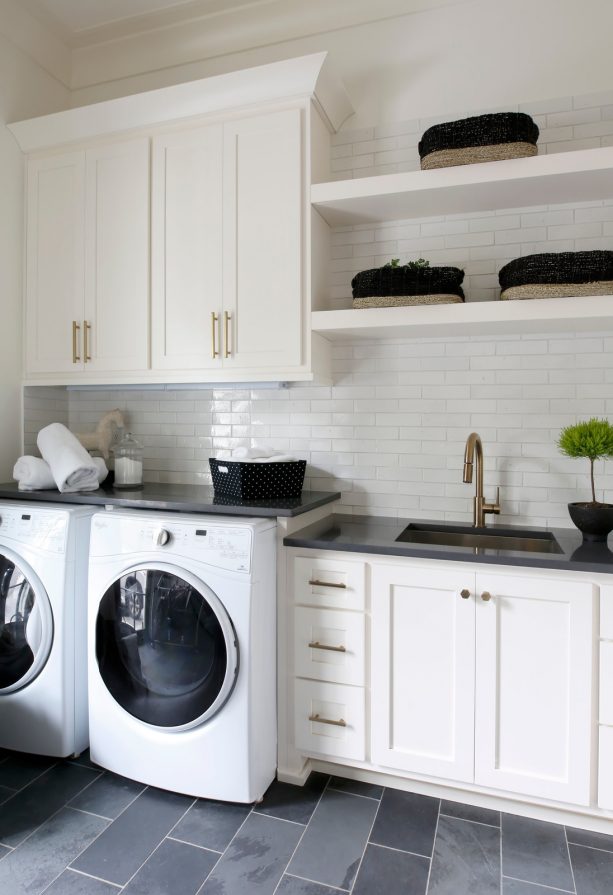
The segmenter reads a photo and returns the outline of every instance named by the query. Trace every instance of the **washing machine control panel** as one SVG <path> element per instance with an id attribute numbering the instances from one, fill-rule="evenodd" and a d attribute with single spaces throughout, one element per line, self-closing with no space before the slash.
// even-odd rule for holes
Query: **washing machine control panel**
<path id="1" fill-rule="evenodd" d="M 205 519 L 200 522 L 186 522 L 164 519 L 157 523 L 154 519 L 132 518 L 109 513 L 107 518 L 103 513 L 94 517 L 92 523 L 91 555 L 103 555 L 151 552 L 166 560 L 191 559 L 219 568 L 239 572 L 250 572 L 251 566 L 253 531 L 245 526 L 221 525 Z"/>
<path id="2" fill-rule="evenodd" d="M 66 547 L 67 519 L 65 515 L 58 515 L 52 511 L 30 510 L 26 508 L 8 508 L 3 506 L 0 512 L 0 543 L 4 541 L 24 544 L 59 555 L 64 552 Z"/>

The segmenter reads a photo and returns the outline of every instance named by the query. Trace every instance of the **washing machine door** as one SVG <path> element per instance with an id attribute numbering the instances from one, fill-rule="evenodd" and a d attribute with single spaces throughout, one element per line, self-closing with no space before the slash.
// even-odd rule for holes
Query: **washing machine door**
<path id="1" fill-rule="evenodd" d="M 237 639 L 231 620 L 219 599 L 206 584 L 184 570 L 163 564 L 143 564 L 126 570 L 110 584 L 99 602 L 96 623 L 96 658 L 100 675 L 112 697 L 125 711 L 146 724 L 165 729 L 183 730 L 199 725 L 214 716 L 229 698 L 237 677 L 239 660 Z"/>
<path id="2" fill-rule="evenodd" d="M 37 576 L 26 564 L 10 551 L 0 545 L 0 697 L 24 688 L 34 680 L 44 667 L 50 654 L 53 640 L 53 617 L 48 597 Z"/>

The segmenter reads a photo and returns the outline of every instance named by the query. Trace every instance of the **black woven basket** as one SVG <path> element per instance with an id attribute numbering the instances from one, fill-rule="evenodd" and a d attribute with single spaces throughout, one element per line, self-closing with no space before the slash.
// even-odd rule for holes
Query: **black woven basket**
<path id="1" fill-rule="evenodd" d="M 613 251 L 605 250 L 534 254 L 514 259 L 502 267 L 499 273 L 499 281 L 502 290 L 530 284 L 579 284 L 613 280 Z"/>
<path id="2" fill-rule="evenodd" d="M 359 298 L 395 296 L 414 296 L 439 294 L 443 293 L 457 295 L 464 301 L 464 295 L 461 285 L 464 278 L 464 271 L 455 267 L 431 267 L 415 268 L 386 266 L 380 268 L 368 269 L 357 274 L 351 281 L 353 298 Z"/>
<path id="3" fill-rule="evenodd" d="M 508 112 L 476 116 L 432 126 L 425 131 L 418 145 L 418 151 L 421 159 L 434 152 L 480 146 L 486 146 L 518 142 L 536 145 L 540 130 L 531 117 L 524 113 Z"/>
<path id="4" fill-rule="evenodd" d="M 278 462 L 250 462 L 228 461 L 209 458 L 209 461 L 215 496 L 228 497 L 257 501 L 268 499 L 282 499 L 300 497 L 305 477 L 306 460 Z"/>

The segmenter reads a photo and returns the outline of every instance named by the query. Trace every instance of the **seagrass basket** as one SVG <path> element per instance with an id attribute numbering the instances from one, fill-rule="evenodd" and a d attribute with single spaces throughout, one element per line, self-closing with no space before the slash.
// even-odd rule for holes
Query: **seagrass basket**
<path id="1" fill-rule="evenodd" d="M 565 297 L 613 294 L 613 251 L 605 250 L 534 254 L 514 259 L 503 267 L 499 273 L 499 281 L 501 288 L 501 300 Z"/>
<path id="2" fill-rule="evenodd" d="M 418 146 L 421 168 L 428 169 L 532 156 L 537 154 L 538 127 L 530 116 L 524 113 L 507 112 L 476 116 L 432 126 L 424 132 Z"/>
<path id="3" fill-rule="evenodd" d="M 414 268 L 403 266 L 395 267 L 385 266 L 360 272 L 352 280 L 353 308 L 412 306 L 413 305 L 458 303 L 464 301 L 464 294 L 461 285 L 465 274 L 461 269 L 453 267 L 426 267 Z"/>

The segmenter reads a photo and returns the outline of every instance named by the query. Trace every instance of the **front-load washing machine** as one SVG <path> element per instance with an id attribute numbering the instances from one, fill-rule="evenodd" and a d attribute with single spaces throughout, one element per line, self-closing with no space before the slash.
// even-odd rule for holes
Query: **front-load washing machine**
<path id="1" fill-rule="evenodd" d="M 0 747 L 21 751 L 63 757 L 80 753 L 88 746 L 87 678 L 87 568 L 90 519 L 94 508 L 14 502 L 0 502 Z"/>
<path id="2" fill-rule="evenodd" d="M 251 802 L 260 798 L 274 778 L 276 767 L 276 526 L 273 520 L 108 509 L 93 515 L 90 548 L 88 636 L 90 735 L 92 761 L 121 775 L 167 790 L 218 800 Z"/>

